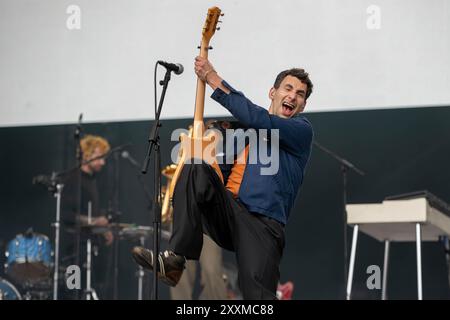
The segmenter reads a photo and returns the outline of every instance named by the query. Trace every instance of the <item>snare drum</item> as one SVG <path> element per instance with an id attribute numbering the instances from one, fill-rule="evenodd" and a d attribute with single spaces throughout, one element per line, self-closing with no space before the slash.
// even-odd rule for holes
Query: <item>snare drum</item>
<path id="1" fill-rule="evenodd" d="M 22 300 L 22 298 L 19 292 L 11 283 L 6 280 L 0 278 L 0 300 Z"/>
<path id="2" fill-rule="evenodd" d="M 34 233 L 28 236 L 21 234 L 17 235 L 15 239 L 12 240 L 8 243 L 6 255 L 7 259 L 6 268 L 6 273 L 15 281 L 21 283 L 39 281 L 49 277 L 51 272 L 51 254 L 52 256 L 51 244 L 47 236 Z"/>

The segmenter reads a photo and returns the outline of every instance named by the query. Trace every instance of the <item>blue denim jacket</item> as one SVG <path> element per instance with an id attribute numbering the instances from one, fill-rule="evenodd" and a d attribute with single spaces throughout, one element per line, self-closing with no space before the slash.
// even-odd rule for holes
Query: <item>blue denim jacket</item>
<path id="1" fill-rule="evenodd" d="M 246 207 L 248 211 L 264 215 L 286 224 L 292 207 L 303 180 L 305 169 L 310 156 L 313 133 L 312 125 L 305 117 L 298 115 L 289 119 L 285 119 L 269 114 L 268 110 L 254 104 L 241 93 L 232 88 L 227 82 L 223 81 L 222 84 L 231 91 L 228 95 L 218 87 L 213 93 L 211 97 L 229 111 L 244 127 L 255 129 L 259 136 L 261 131 L 257 129 L 267 129 L 267 136 L 269 141 L 272 133 L 278 137 L 279 166 L 277 171 L 272 174 L 262 174 L 261 169 L 268 168 L 271 164 L 263 163 L 258 156 L 256 163 L 247 163 L 239 191 L 239 199 Z M 250 148 L 250 153 L 257 152 L 257 148 Z M 268 154 L 273 154 L 269 142 Z M 278 128 L 278 131 L 271 131 Z"/>

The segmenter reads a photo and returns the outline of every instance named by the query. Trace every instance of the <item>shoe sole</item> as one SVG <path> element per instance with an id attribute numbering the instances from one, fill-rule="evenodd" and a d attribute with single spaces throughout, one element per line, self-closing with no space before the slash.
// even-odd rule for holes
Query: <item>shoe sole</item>
<path id="1" fill-rule="evenodd" d="M 153 266 L 148 264 L 146 260 L 142 258 L 141 257 L 139 254 L 133 252 L 133 258 L 137 264 L 151 271 L 153 271 Z M 177 285 L 177 281 L 176 283 L 165 276 L 163 275 L 158 271 L 157 275 L 159 280 L 160 280 L 167 285 L 174 287 Z"/>

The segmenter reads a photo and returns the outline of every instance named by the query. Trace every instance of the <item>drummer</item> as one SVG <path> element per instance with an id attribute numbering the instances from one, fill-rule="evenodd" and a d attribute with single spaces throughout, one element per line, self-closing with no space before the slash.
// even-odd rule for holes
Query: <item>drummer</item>
<path id="1" fill-rule="evenodd" d="M 74 224 L 78 221 L 83 226 L 88 224 L 88 203 L 91 202 L 91 210 L 92 216 L 91 225 L 100 226 L 107 226 L 109 222 L 106 216 L 100 214 L 99 199 L 99 192 L 97 186 L 97 175 L 102 169 L 106 163 L 105 156 L 111 148 L 107 140 L 100 136 L 86 135 L 80 142 L 83 158 L 83 164 L 80 171 L 75 170 L 69 173 L 64 180 L 63 199 L 63 210 L 66 214 L 62 220 L 67 224 Z M 107 245 L 111 244 L 113 240 L 112 231 L 108 231 L 103 234 Z M 78 197 L 79 180 L 81 176 L 81 202 Z M 80 210 L 77 209 L 80 204 L 81 206 Z"/>
<path id="2" fill-rule="evenodd" d="M 85 260 L 84 246 L 78 247 L 78 261 L 77 258 L 76 245 L 78 230 L 87 230 L 88 220 L 88 204 L 91 203 L 91 225 L 100 227 L 107 227 L 109 223 L 108 217 L 100 211 L 99 192 L 97 184 L 97 177 L 106 163 L 106 156 L 111 146 L 105 138 L 95 135 L 85 135 L 80 141 L 83 162 L 80 170 L 74 170 L 70 172 L 64 177 L 63 182 L 64 186 L 62 194 L 62 215 L 61 219 L 64 225 L 64 231 L 61 243 L 63 251 L 67 256 L 62 256 L 62 265 L 68 265 L 77 262 L 81 265 Z M 101 242 L 96 244 L 104 244 L 108 247 L 113 241 L 113 234 L 109 229 L 105 228 L 100 235 L 100 239 L 92 239 Z M 80 184 L 81 186 L 81 198 L 79 192 Z M 81 225 L 81 229 L 76 227 Z M 69 236 L 67 232 L 72 233 Z"/>

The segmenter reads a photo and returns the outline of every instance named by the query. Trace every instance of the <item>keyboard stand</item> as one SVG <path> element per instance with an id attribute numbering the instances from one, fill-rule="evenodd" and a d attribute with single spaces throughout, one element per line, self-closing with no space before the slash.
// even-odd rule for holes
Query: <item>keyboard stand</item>
<path id="1" fill-rule="evenodd" d="M 353 233 L 350 258 L 349 271 L 347 281 L 346 296 L 347 300 L 351 299 L 352 286 L 357 244 L 358 234 L 361 231 L 383 243 L 384 241 L 385 248 L 383 272 L 382 299 L 386 299 L 387 279 L 389 252 L 389 247 L 391 242 L 416 242 L 416 251 L 418 300 L 423 300 L 422 279 L 422 256 L 421 247 L 422 241 L 437 241 L 443 237 L 450 235 L 450 217 L 430 206 L 426 198 L 415 198 L 417 199 L 399 200 L 386 200 L 381 203 L 371 204 L 350 204 L 346 206 L 347 210 L 347 224 L 353 226 Z"/>

